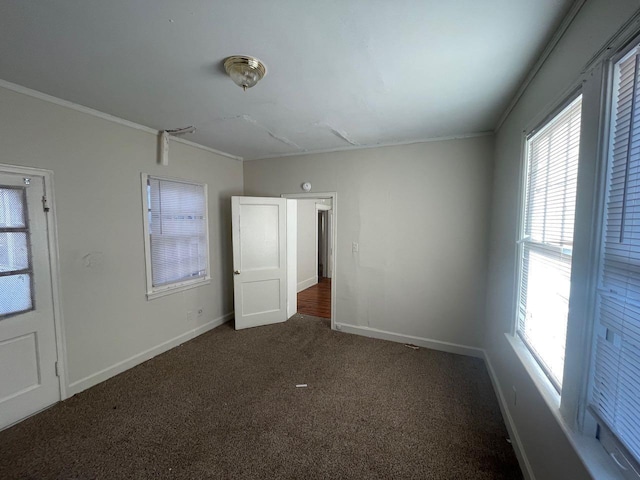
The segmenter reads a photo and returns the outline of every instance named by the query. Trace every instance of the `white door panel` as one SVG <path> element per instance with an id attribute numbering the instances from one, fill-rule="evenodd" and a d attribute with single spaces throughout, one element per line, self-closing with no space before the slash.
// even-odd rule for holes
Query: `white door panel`
<path id="1" fill-rule="evenodd" d="M 239 267 L 243 271 L 270 270 L 279 268 L 281 260 L 279 246 L 279 217 L 280 209 L 278 205 L 257 205 L 240 203 L 239 210 L 241 221 L 240 263 Z"/>
<path id="2" fill-rule="evenodd" d="M 287 317 L 286 288 L 286 200 L 281 198 L 241 197 L 232 198 L 232 221 L 234 277 L 235 329 L 246 328 L 285 321 Z"/>
<path id="3" fill-rule="evenodd" d="M 280 283 L 279 279 L 267 279 L 267 280 L 248 282 L 243 282 L 241 285 L 243 299 L 242 310 L 243 317 L 264 313 L 276 312 L 280 310 Z"/>
<path id="4" fill-rule="evenodd" d="M 44 186 L 43 177 L 0 172 L 0 429 L 10 425 L 60 400 L 60 389 L 55 367 L 57 356 L 47 232 L 47 223 L 43 206 Z"/>

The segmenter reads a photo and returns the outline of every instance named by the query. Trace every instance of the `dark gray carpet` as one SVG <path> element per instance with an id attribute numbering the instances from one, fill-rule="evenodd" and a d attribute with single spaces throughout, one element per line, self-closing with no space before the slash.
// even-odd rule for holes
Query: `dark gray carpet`
<path id="1" fill-rule="evenodd" d="M 522 479 L 483 361 L 425 349 L 413 350 L 400 344 L 330 331 L 328 320 L 296 316 L 287 323 L 235 332 L 229 323 L 63 402 L 0 433 L 0 479 L 283 479 Z M 308 388 L 295 388 L 305 382 Z"/>

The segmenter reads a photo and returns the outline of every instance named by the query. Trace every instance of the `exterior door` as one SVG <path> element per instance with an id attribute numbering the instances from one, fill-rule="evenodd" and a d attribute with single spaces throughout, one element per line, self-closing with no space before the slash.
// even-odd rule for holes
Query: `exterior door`
<path id="1" fill-rule="evenodd" d="M 233 267 L 234 273 L 235 328 L 240 329 L 287 321 L 287 272 L 286 227 L 286 198 L 245 197 L 233 196 L 232 202 Z"/>
<path id="2" fill-rule="evenodd" d="M 60 387 L 56 372 L 57 355 L 48 242 L 44 180 L 41 176 L 0 172 L 0 430 L 60 400 Z"/>

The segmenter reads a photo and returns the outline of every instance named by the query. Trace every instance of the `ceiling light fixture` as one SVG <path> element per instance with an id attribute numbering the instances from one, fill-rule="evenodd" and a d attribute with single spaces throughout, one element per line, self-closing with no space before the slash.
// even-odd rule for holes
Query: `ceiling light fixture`
<path id="1" fill-rule="evenodd" d="M 267 74 L 266 66 L 261 61 L 256 58 L 248 56 L 230 56 L 225 59 L 224 64 L 225 71 L 226 71 L 234 82 L 245 90 L 252 87 Z"/>

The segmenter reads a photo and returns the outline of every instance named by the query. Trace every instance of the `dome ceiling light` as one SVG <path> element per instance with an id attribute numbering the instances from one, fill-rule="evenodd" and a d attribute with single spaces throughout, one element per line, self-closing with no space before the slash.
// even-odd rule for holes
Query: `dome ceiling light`
<path id="1" fill-rule="evenodd" d="M 234 82 L 245 90 L 252 87 L 265 76 L 267 72 L 266 67 L 261 61 L 256 58 L 248 56 L 229 56 L 224 61 L 224 68 Z"/>

